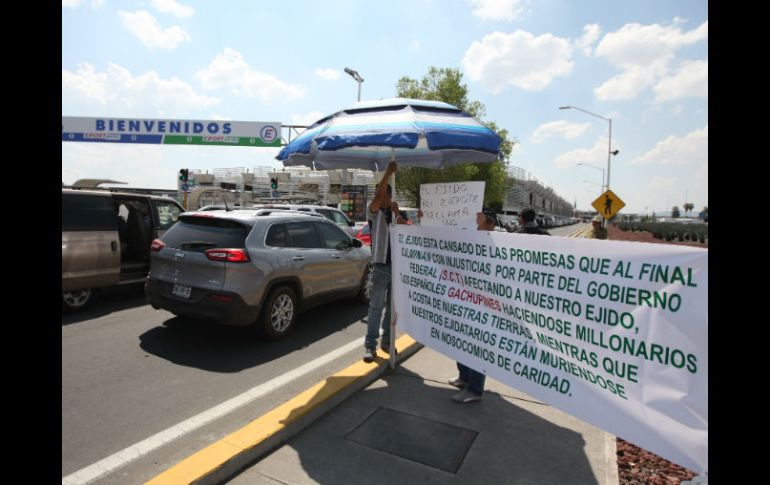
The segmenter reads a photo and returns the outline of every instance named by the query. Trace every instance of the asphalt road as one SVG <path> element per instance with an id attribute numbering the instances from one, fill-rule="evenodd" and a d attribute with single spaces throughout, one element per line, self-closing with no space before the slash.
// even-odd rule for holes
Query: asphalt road
<path id="1" fill-rule="evenodd" d="M 345 300 L 315 308 L 301 315 L 293 334 L 280 342 L 265 342 L 252 335 L 249 329 L 219 326 L 178 318 L 167 312 L 155 310 L 145 303 L 141 286 L 135 285 L 107 292 L 88 311 L 75 315 L 62 315 L 62 477 L 66 476 L 211 408 L 248 390 L 355 341 L 363 341 L 365 326 L 361 321 L 368 308 L 352 300 Z M 196 433 L 191 433 L 166 450 L 169 462 L 200 445 L 200 440 L 217 439 L 256 417 L 255 410 L 269 410 L 305 388 L 359 359 L 361 350 L 357 349 L 278 389 Z M 126 478 L 125 484 L 137 478 L 151 479 L 154 470 L 137 470 L 138 475 Z M 164 461 L 157 458 L 164 453 L 153 453 L 151 462 Z M 148 463 L 138 468 L 158 468 Z M 110 482 L 123 482 L 117 477 L 111 477 Z"/>
<path id="2" fill-rule="evenodd" d="M 367 307 L 352 300 L 343 300 L 312 309 L 300 316 L 294 333 L 280 342 L 265 342 L 252 335 L 249 329 L 220 326 L 179 318 L 165 311 L 157 311 L 146 305 L 141 284 L 106 290 L 90 309 L 77 314 L 62 315 L 62 478 L 84 469 L 148 439 L 243 393 L 329 355 L 353 342 L 352 350 L 324 362 L 262 396 L 121 466 L 116 466 L 98 481 L 113 483 L 142 483 L 194 452 L 239 428 L 319 381 L 361 359 Z M 579 224 L 550 230 L 554 236 L 567 236 L 583 226 Z"/>

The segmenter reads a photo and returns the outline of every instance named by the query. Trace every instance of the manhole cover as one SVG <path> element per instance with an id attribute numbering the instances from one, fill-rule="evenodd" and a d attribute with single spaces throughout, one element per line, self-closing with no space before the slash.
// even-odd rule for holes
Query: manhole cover
<path id="1" fill-rule="evenodd" d="M 476 431 L 389 409 L 380 407 L 345 437 L 352 441 L 400 457 L 452 473 L 456 473 L 477 435 Z"/>

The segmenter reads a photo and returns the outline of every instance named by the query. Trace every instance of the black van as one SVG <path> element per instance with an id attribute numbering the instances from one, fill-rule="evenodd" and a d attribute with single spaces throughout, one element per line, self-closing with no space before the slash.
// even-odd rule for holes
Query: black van
<path id="1" fill-rule="evenodd" d="M 165 197 L 144 194 L 96 189 L 89 190 L 62 188 L 62 311 L 72 311 L 84 309 L 92 302 L 98 289 L 114 285 L 143 282 L 149 270 L 149 259 L 151 243 L 173 225 L 184 208 L 175 200 Z"/>

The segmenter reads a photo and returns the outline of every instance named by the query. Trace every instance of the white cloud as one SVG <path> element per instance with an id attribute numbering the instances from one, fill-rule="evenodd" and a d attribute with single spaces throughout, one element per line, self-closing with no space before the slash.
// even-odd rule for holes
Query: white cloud
<path id="1" fill-rule="evenodd" d="M 671 177 L 653 176 L 650 183 L 650 187 L 655 190 L 662 189 L 666 189 L 674 187 L 677 181 L 677 177 Z"/>
<path id="2" fill-rule="evenodd" d="M 320 68 L 315 70 L 315 74 L 320 77 L 326 80 L 330 81 L 339 79 L 340 75 L 339 71 L 332 69 L 322 69 Z"/>
<path id="3" fill-rule="evenodd" d="M 177 78 L 163 79 L 153 70 L 134 77 L 127 69 L 110 62 L 106 71 L 98 72 L 92 64 L 84 63 L 79 65 L 77 71 L 62 70 L 62 112 L 69 115 L 86 116 L 163 116 L 176 117 L 212 107 L 220 103 L 220 99 L 199 94 L 188 84 Z"/>
<path id="4" fill-rule="evenodd" d="M 599 24 L 592 24 L 583 26 L 583 36 L 575 41 L 575 47 L 583 51 L 586 56 L 590 56 L 592 51 L 592 47 L 599 37 L 601 30 Z"/>
<path id="5" fill-rule="evenodd" d="M 523 13 L 524 9 L 522 0 L 468 0 L 468 4 L 473 8 L 472 14 L 484 20 L 500 20 L 511 21 L 516 19 Z"/>
<path id="6" fill-rule="evenodd" d="M 624 25 L 620 30 L 607 34 L 601 41 L 596 50 L 597 55 L 605 58 L 614 65 L 623 67 L 636 65 L 641 66 L 652 64 L 663 58 L 671 58 L 679 48 L 708 39 L 708 20 L 695 29 L 684 33 L 678 27 L 664 26 L 658 24 L 644 25 L 636 23 Z"/>
<path id="7" fill-rule="evenodd" d="M 558 136 L 565 139 L 574 139 L 585 134 L 591 123 L 584 123 L 578 124 L 565 121 L 555 121 L 542 124 L 535 129 L 531 137 L 532 143 L 542 143 L 555 136 Z"/>
<path id="8" fill-rule="evenodd" d="M 193 8 L 179 3 L 175 0 L 151 0 L 150 2 L 153 7 L 160 12 L 172 15 L 178 18 L 185 18 L 193 16 L 195 12 Z"/>
<path id="9" fill-rule="evenodd" d="M 107 0 L 91 0 L 91 5 L 94 10 L 99 9 L 105 5 L 106 1 Z"/>
<path id="10" fill-rule="evenodd" d="M 570 40 L 547 34 L 536 37 L 528 32 L 518 30 L 510 34 L 495 32 L 487 35 L 480 41 L 473 42 L 466 52 L 463 61 L 466 73 L 473 81 L 481 81 L 490 92 L 498 94 L 509 84 L 530 91 L 538 91 L 547 87 L 555 77 L 569 73 L 572 68 Z"/>
<path id="11" fill-rule="evenodd" d="M 689 96 L 704 97 L 708 97 L 708 61 L 685 61 L 676 73 L 661 80 L 654 88 L 656 95 L 655 101 L 667 101 L 681 98 Z"/>
<path id="12" fill-rule="evenodd" d="M 655 83 L 657 79 L 664 75 L 666 68 L 666 62 L 662 60 L 653 64 L 646 66 L 631 66 L 627 68 L 620 74 L 613 77 L 606 81 L 600 86 L 593 89 L 594 93 L 599 100 L 629 100 L 635 98 L 643 91 Z"/>
<path id="13" fill-rule="evenodd" d="M 671 136 L 656 144 L 656 146 L 631 162 L 633 165 L 640 164 L 672 165 L 701 164 L 708 161 L 708 125 L 702 129 L 694 131 L 682 137 Z"/>
<path id="14" fill-rule="evenodd" d="M 306 126 L 310 126 L 315 122 L 323 118 L 326 114 L 319 111 L 313 111 L 306 114 L 294 114 L 291 116 L 292 124 Z"/>
<path id="15" fill-rule="evenodd" d="M 626 100 L 634 98 L 668 74 L 668 66 L 675 58 L 677 49 L 708 39 L 708 21 L 688 32 L 684 32 L 679 28 L 680 22 L 675 21 L 673 26 L 665 26 L 657 24 L 643 25 L 637 23 L 627 24 L 617 31 L 607 34 L 601 41 L 595 51 L 595 56 L 605 58 L 609 63 L 623 71 L 593 90 L 599 100 Z"/>
<path id="16" fill-rule="evenodd" d="M 141 41 L 146 46 L 150 48 L 161 48 L 167 50 L 173 50 L 181 43 L 190 40 L 190 36 L 179 26 L 174 26 L 164 29 L 160 25 L 152 15 L 145 11 L 130 12 L 120 11 L 118 13 L 122 20 L 125 27 Z"/>
<path id="17" fill-rule="evenodd" d="M 581 148 L 563 154 L 556 158 L 553 163 L 557 168 L 564 169 L 570 168 L 575 166 L 579 163 L 586 163 L 601 166 L 606 163 L 607 158 L 608 140 L 605 138 L 599 138 L 591 148 Z"/>
<path id="18" fill-rule="evenodd" d="M 303 96 L 305 90 L 300 86 L 287 84 L 271 75 L 254 70 L 244 61 L 242 54 L 228 47 L 218 54 L 208 67 L 197 72 L 195 76 L 201 84 L 203 88 L 208 90 L 229 88 L 235 95 L 250 97 L 258 97 L 267 103 L 277 98 L 293 100 Z"/>

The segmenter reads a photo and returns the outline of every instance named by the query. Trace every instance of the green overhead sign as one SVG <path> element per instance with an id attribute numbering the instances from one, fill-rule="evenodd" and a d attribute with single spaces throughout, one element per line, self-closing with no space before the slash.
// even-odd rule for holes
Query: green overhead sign
<path id="1" fill-rule="evenodd" d="M 62 141 L 159 144 L 236 146 L 259 147 L 281 147 L 280 131 L 282 126 L 280 122 L 245 122 L 214 120 L 178 120 L 110 118 L 62 117 Z"/>

